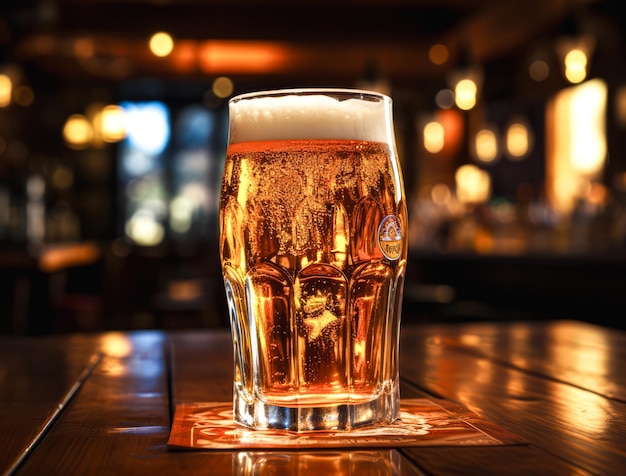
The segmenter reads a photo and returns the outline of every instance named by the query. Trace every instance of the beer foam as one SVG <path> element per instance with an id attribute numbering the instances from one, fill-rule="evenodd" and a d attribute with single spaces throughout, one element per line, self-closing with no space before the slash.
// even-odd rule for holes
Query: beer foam
<path id="1" fill-rule="evenodd" d="M 363 140 L 383 142 L 389 141 L 392 129 L 390 100 L 371 101 L 352 98 L 340 100 L 324 95 L 309 94 L 303 95 L 266 96 L 254 98 L 244 98 L 231 102 L 230 107 L 231 120 L 230 143 L 267 140 L 288 139 L 334 139 Z"/>

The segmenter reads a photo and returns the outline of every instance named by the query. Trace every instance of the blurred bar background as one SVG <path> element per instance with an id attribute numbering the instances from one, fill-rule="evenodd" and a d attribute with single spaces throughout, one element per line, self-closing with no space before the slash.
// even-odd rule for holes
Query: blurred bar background
<path id="1" fill-rule="evenodd" d="M 396 131 L 410 211 L 410 251 L 404 308 L 407 321 L 573 318 L 626 329 L 626 288 L 626 18 L 617 0 L 214 0 L 2 0 L 0 12 L 0 333 L 26 334 L 127 329 L 228 326 L 217 245 L 217 205 L 227 134 L 227 99 L 251 90 L 314 86 L 354 87 L 378 90 L 393 96 Z"/>

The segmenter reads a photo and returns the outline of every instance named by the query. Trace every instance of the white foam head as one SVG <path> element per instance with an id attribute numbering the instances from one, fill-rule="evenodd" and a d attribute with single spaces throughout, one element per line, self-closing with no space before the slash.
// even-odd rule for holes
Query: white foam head
<path id="1" fill-rule="evenodd" d="M 350 90 L 309 90 L 287 90 L 246 94 L 231 99 L 229 107 L 230 116 L 230 143 L 267 140 L 290 139 L 341 139 L 386 142 L 392 140 L 391 99 L 383 95 L 366 91 Z M 299 91 L 305 94 L 295 94 Z"/>

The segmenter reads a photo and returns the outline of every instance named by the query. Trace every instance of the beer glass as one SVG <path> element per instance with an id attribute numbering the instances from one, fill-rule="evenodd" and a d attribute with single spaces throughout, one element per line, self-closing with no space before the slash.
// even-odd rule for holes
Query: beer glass
<path id="1" fill-rule="evenodd" d="M 366 425 L 390 423 L 400 416 L 398 350 L 401 306 L 407 251 L 407 209 L 401 171 L 395 145 L 391 98 L 374 92 L 346 89 L 297 89 L 247 93 L 229 100 L 229 138 L 220 198 L 220 252 L 234 348 L 234 420 L 253 429 L 316 430 L 348 430 Z"/>

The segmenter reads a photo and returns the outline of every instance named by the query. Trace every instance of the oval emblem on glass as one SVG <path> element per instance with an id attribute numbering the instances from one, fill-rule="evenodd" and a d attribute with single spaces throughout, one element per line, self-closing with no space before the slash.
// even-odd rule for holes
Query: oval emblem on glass
<path id="1" fill-rule="evenodd" d="M 377 241 L 380 249 L 385 257 L 391 260 L 395 260 L 399 258 L 402 252 L 403 240 L 401 228 L 398 218 L 393 215 L 387 215 L 381 222 L 378 229 Z"/>

